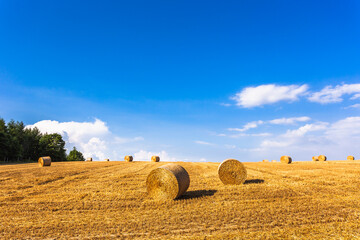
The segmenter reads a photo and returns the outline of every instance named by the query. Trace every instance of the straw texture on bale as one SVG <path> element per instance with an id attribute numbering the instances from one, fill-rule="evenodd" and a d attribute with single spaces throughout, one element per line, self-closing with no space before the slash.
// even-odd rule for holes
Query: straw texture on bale
<path id="1" fill-rule="evenodd" d="M 147 191 L 150 197 L 158 200 L 175 199 L 185 193 L 188 188 L 190 184 L 190 179 L 189 175 L 185 169 L 181 166 L 176 164 L 167 164 L 162 166 L 151 171 L 146 180 Z"/>
<path id="2" fill-rule="evenodd" d="M 283 163 L 289 164 L 292 163 L 292 158 L 289 156 L 285 156 L 287 155 L 283 156 L 280 158 L 280 162 Z"/>
<path id="3" fill-rule="evenodd" d="M 347 160 L 355 160 L 354 156 L 349 156 L 348 155 Z"/>
<path id="4" fill-rule="evenodd" d="M 312 159 L 314 161 L 319 161 L 319 160 L 318 156 L 313 156 Z"/>
<path id="5" fill-rule="evenodd" d="M 133 161 L 133 157 L 131 156 L 125 156 L 124 159 L 126 162 L 132 162 Z"/>
<path id="6" fill-rule="evenodd" d="M 318 157 L 319 161 L 326 161 L 327 159 L 328 158 L 324 155 L 319 155 Z"/>
<path id="7" fill-rule="evenodd" d="M 86 161 L 90 161 L 94 160 L 90 157 L 86 159 Z"/>
<path id="8" fill-rule="evenodd" d="M 38 160 L 38 164 L 42 167 L 47 166 L 51 166 L 51 158 L 50 156 L 46 156 L 44 157 L 40 157 Z"/>
<path id="9" fill-rule="evenodd" d="M 223 184 L 237 185 L 242 184 L 245 182 L 247 175 L 247 171 L 244 165 L 239 161 L 235 159 L 226 159 L 219 165 L 218 169 L 218 173 L 219 177 Z"/>
<path id="10" fill-rule="evenodd" d="M 267 159 L 263 159 L 262 162 L 269 162 L 269 160 Z"/>
<path id="11" fill-rule="evenodd" d="M 104 159 L 104 161 L 111 161 L 108 159 Z"/>
<path id="12" fill-rule="evenodd" d="M 152 156 L 151 159 L 152 162 L 159 162 L 160 161 L 160 157 L 158 156 Z"/>

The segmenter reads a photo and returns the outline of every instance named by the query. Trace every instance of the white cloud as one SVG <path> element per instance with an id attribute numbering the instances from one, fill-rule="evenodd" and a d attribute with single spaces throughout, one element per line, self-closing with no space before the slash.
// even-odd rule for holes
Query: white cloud
<path id="1" fill-rule="evenodd" d="M 302 116 L 304 117 L 299 117 L 285 118 L 281 118 L 268 121 L 269 123 L 274 124 L 283 124 L 281 125 L 289 124 L 293 124 L 297 122 L 305 122 L 310 120 L 312 119 L 306 116 Z"/>
<path id="2" fill-rule="evenodd" d="M 142 137 L 127 138 L 123 138 L 115 136 L 114 139 L 115 143 L 121 144 L 126 143 L 139 141 L 143 141 L 145 139 Z"/>
<path id="3" fill-rule="evenodd" d="M 261 144 L 259 145 L 263 148 L 270 148 L 285 147 L 293 145 L 300 145 L 304 140 L 305 135 L 306 135 L 311 132 L 326 130 L 329 124 L 325 122 L 319 122 L 317 123 L 311 124 L 307 124 L 297 129 L 293 130 L 287 130 L 286 133 L 280 135 L 275 137 L 276 138 L 268 140 L 270 139 L 263 140 Z"/>
<path id="4" fill-rule="evenodd" d="M 282 118 L 265 121 L 260 120 L 256 121 L 253 121 L 246 124 L 241 128 L 229 128 L 226 130 L 230 131 L 233 131 L 244 132 L 250 129 L 252 129 L 256 128 L 260 125 L 267 124 L 267 123 L 271 124 L 282 125 L 289 125 L 294 124 L 297 122 L 303 122 L 311 120 L 312 119 L 306 116 L 302 117 Z M 233 137 L 235 136 L 239 137 L 246 136 L 269 136 L 269 133 L 260 133 L 258 134 L 242 134 L 232 135 Z M 227 136 L 223 134 L 220 135 L 220 134 L 217 136 Z"/>
<path id="5" fill-rule="evenodd" d="M 290 145 L 291 143 L 288 141 L 283 141 L 269 140 L 265 140 L 261 143 L 261 147 L 264 148 L 281 147 L 286 147 Z M 259 149 L 258 147 L 257 149 Z"/>
<path id="6" fill-rule="evenodd" d="M 253 148 L 248 149 L 248 151 L 256 152 L 260 156 L 269 156 L 280 157 L 281 155 L 288 154 L 294 157 L 295 161 L 304 161 L 308 160 L 311 161 L 311 157 L 315 155 L 323 154 L 327 155 L 330 160 L 337 160 L 346 159 L 346 155 L 355 155 L 358 151 L 358 145 L 360 145 L 360 117 L 349 117 L 332 123 L 320 122 L 305 125 L 293 130 L 288 130 L 284 133 L 261 141 L 261 143 Z"/>
<path id="7" fill-rule="evenodd" d="M 295 130 L 288 130 L 283 136 L 283 137 L 290 138 L 299 137 L 303 136 L 309 132 L 317 131 L 326 129 L 328 125 L 328 123 L 324 122 L 319 122 L 321 123 L 311 124 L 307 124 Z"/>
<path id="8" fill-rule="evenodd" d="M 343 100 L 342 96 L 346 94 L 355 94 L 350 98 L 352 99 L 356 99 L 360 97 L 360 84 L 341 84 L 343 85 L 338 85 L 334 87 L 330 86 L 327 86 L 320 91 L 318 92 L 312 93 L 310 97 L 308 99 L 313 102 L 323 103 L 323 104 L 327 103 L 331 103 L 342 102 Z"/>
<path id="9" fill-rule="evenodd" d="M 349 99 L 354 100 L 360 98 L 360 93 L 356 93 L 358 94 L 355 94 Z"/>
<path id="10" fill-rule="evenodd" d="M 28 128 L 37 127 L 41 132 L 46 133 L 58 133 L 64 136 L 68 136 L 68 142 L 72 143 L 81 141 L 85 139 L 88 139 L 94 136 L 104 136 L 110 133 L 108 128 L 104 122 L 96 118 L 94 122 L 73 122 L 75 121 L 67 122 L 62 122 L 47 120 L 40 121 L 32 125 L 27 126 Z"/>
<path id="11" fill-rule="evenodd" d="M 249 136 L 260 137 L 268 137 L 274 135 L 271 133 L 264 132 L 266 133 L 261 133 L 249 134 Z"/>
<path id="12" fill-rule="evenodd" d="M 232 105 L 229 103 L 220 103 L 221 106 L 230 107 Z"/>
<path id="13" fill-rule="evenodd" d="M 198 141 L 193 141 L 196 143 L 202 145 L 215 145 L 213 144 L 208 142 L 202 141 L 196 140 Z"/>
<path id="14" fill-rule="evenodd" d="M 28 128 L 32 128 L 36 127 L 43 133 L 59 133 L 63 138 L 66 143 L 66 148 L 70 149 L 74 146 L 83 153 L 84 157 L 92 157 L 95 159 L 102 160 L 106 158 L 110 158 L 110 160 L 118 160 L 120 154 L 118 149 L 119 145 L 126 143 L 145 140 L 142 137 L 124 138 L 117 136 L 111 133 L 105 122 L 104 122 L 96 118 L 94 122 L 62 122 L 47 120 L 40 121 L 32 125 L 25 126 Z"/>
<path id="15" fill-rule="evenodd" d="M 97 137 L 93 137 L 88 140 L 90 141 L 78 142 L 74 143 L 75 146 L 77 146 L 78 150 L 82 152 L 85 158 L 90 156 L 97 159 L 102 160 L 108 157 L 106 152 L 108 152 L 108 150 L 107 145 L 105 140 L 101 140 L 101 139 Z"/>
<path id="16" fill-rule="evenodd" d="M 226 134 L 222 133 L 218 134 L 215 135 L 217 136 L 223 137 L 228 136 Z"/>
<path id="17" fill-rule="evenodd" d="M 167 152 L 163 150 L 160 152 L 151 152 L 143 150 L 139 150 L 141 151 L 134 153 L 134 160 L 139 161 L 150 161 L 151 157 L 154 156 L 158 156 L 160 157 L 160 161 L 168 162 L 169 161 L 176 161 L 176 158 L 172 157 L 169 156 Z"/>
<path id="18" fill-rule="evenodd" d="M 246 108 L 250 108 L 274 103 L 281 101 L 297 101 L 299 96 L 305 94 L 308 89 L 308 85 L 304 84 L 305 85 L 291 85 L 281 86 L 273 84 L 269 84 L 267 85 L 262 85 L 255 87 L 248 87 L 244 89 L 231 98 L 232 100 L 236 101 L 236 105 Z"/>
<path id="19" fill-rule="evenodd" d="M 265 132 L 266 133 L 255 133 L 253 134 L 243 133 L 228 135 L 228 137 L 233 138 L 248 137 L 268 137 L 272 135 L 273 134 L 269 133 Z"/>
<path id="20" fill-rule="evenodd" d="M 344 109 L 355 108 L 360 108 L 360 104 L 354 104 L 347 107 L 344 107 Z"/>
<path id="21" fill-rule="evenodd" d="M 226 144 L 223 146 L 228 149 L 235 149 L 236 147 L 236 145 L 232 145 Z"/>
<path id="22" fill-rule="evenodd" d="M 244 125 L 243 128 L 228 128 L 229 131 L 236 131 L 243 132 L 253 128 L 255 128 L 264 123 L 263 121 L 259 120 L 260 121 L 256 121 L 250 122 Z"/>
<path id="23" fill-rule="evenodd" d="M 334 139 L 341 140 L 356 138 L 356 139 L 360 139 L 360 117 L 349 117 L 338 121 L 331 125 L 331 127 L 327 130 L 326 135 L 330 137 L 334 137 Z"/>

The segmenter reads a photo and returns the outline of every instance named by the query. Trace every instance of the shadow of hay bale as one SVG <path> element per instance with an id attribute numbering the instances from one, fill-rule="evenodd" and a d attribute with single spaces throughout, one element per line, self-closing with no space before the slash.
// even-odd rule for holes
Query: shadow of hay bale
<path id="1" fill-rule="evenodd" d="M 246 184 L 260 184 L 266 182 L 262 179 L 249 179 L 251 180 L 247 180 L 243 183 Z"/>
<path id="2" fill-rule="evenodd" d="M 197 190 L 193 191 L 188 191 L 183 194 L 183 195 L 176 199 L 176 200 L 187 199 L 194 199 L 203 197 L 212 196 L 218 191 L 216 190 Z"/>

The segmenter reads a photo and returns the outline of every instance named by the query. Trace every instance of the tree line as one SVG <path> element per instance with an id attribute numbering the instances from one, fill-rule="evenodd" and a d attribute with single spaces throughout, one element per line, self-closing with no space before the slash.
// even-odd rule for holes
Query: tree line
<path id="1" fill-rule="evenodd" d="M 81 152 L 77 151 L 75 147 L 70 151 L 69 155 L 66 154 L 65 143 L 61 135 L 56 133 L 50 134 L 47 133 L 43 134 L 36 128 L 25 128 L 25 123 L 12 120 L 6 123 L 4 119 L 0 118 L 0 161 L 4 162 L 21 161 L 37 161 L 40 156 L 50 156 L 53 161 L 83 161 L 85 160 Z"/>

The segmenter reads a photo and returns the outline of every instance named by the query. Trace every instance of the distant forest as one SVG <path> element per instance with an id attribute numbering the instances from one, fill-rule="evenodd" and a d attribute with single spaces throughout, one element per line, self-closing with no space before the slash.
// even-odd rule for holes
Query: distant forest
<path id="1" fill-rule="evenodd" d="M 0 162 L 26 162 L 37 161 L 40 156 L 50 156 L 52 161 L 83 161 L 85 160 L 81 152 L 77 151 L 75 147 L 73 149 L 68 155 L 66 154 L 65 143 L 61 135 L 56 133 L 50 134 L 47 133 L 43 134 L 36 128 L 25 128 L 24 122 L 15 122 L 13 119 L 6 124 L 4 119 L 0 118 Z"/>

